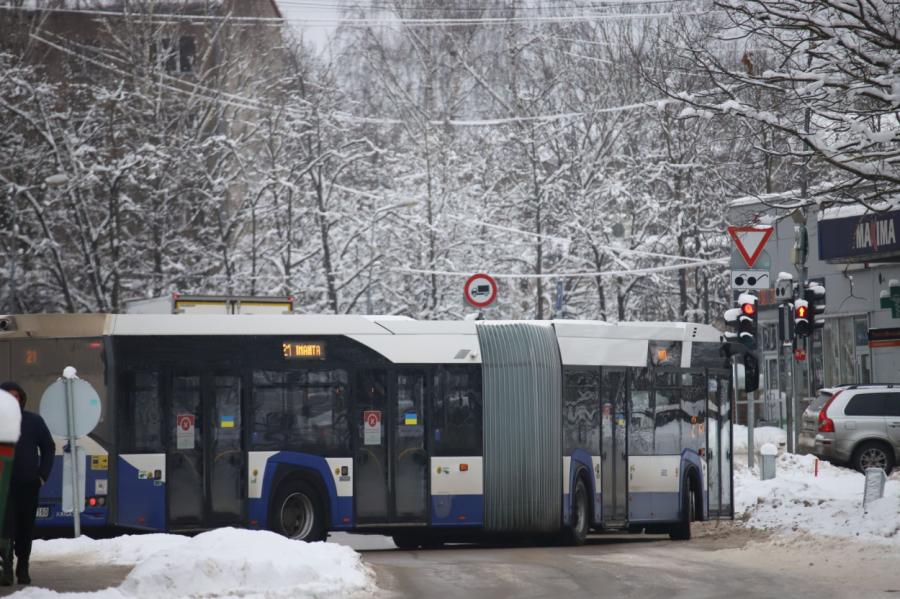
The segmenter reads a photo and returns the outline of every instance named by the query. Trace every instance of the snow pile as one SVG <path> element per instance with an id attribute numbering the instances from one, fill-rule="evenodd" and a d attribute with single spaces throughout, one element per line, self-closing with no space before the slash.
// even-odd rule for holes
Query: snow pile
<path id="1" fill-rule="evenodd" d="M 777 447 L 783 448 L 786 443 L 786 432 L 778 427 L 765 426 L 754 428 L 754 446 L 757 453 L 762 445 L 769 443 L 773 444 Z M 733 424 L 733 452 L 736 454 L 746 454 L 748 446 L 748 431 L 746 426 L 737 424 Z"/>
<path id="2" fill-rule="evenodd" d="M 293 541 L 271 532 L 222 528 L 191 538 L 160 534 L 127 536 L 104 541 L 86 539 L 58 540 L 35 544 L 33 559 L 63 559 L 67 557 L 90 563 L 137 564 L 119 587 L 91 593 L 78 593 L 78 599 L 198 598 L 229 597 L 275 599 L 301 597 L 311 598 L 369 596 L 376 591 L 371 572 L 362 562 L 358 553 L 342 545 Z M 19 599 L 33 599 L 66 596 L 45 589 L 28 588 L 15 595 Z"/>
<path id="3" fill-rule="evenodd" d="M 0 390 L 0 443 L 17 443 L 20 434 L 21 424 L 21 410 L 19 402 L 9 393 L 4 390 Z"/>
<path id="4" fill-rule="evenodd" d="M 784 533 L 800 531 L 823 536 L 832 536 L 900 546 L 900 476 L 894 475 L 886 482 L 884 498 L 870 504 L 868 510 L 864 511 L 862 505 L 865 478 L 861 473 L 832 465 L 827 462 L 819 462 L 819 476 L 815 476 L 815 457 L 807 455 L 783 454 L 776 459 L 777 476 L 773 479 L 760 481 L 757 469 L 751 470 L 735 461 L 734 484 L 735 518 L 744 520 L 747 526 Z"/>
<path id="5" fill-rule="evenodd" d="M 74 539 L 67 538 L 50 540 L 35 540 L 33 546 L 32 561 L 52 560 L 82 563 L 86 565 L 99 564 L 134 566 L 146 560 L 157 552 L 165 552 L 179 549 L 192 540 L 188 537 L 169 534 L 146 534 L 144 535 L 124 535 L 109 539 L 95 540 L 85 536 Z"/>

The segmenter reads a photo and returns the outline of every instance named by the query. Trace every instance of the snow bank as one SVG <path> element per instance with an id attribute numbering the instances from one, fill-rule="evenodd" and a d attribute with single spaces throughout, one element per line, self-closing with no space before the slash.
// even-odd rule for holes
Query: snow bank
<path id="1" fill-rule="evenodd" d="M 51 560 L 76 562 L 87 565 L 99 564 L 134 566 L 146 560 L 157 552 L 174 550 L 182 547 L 191 541 L 189 537 L 167 534 L 148 534 L 144 535 L 125 535 L 109 539 L 95 540 L 85 536 L 74 539 L 34 540 L 31 561 Z"/>
<path id="2" fill-rule="evenodd" d="M 786 431 L 776 427 L 765 426 L 754 428 L 754 446 L 757 453 L 762 445 L 768 443 L 774 444 L 777 447 L 783 448 L 786 443 Z M 743 425 L 733 424 L 733 452 L 736 454 L 746 454 L 748 445 L 748 428 Z"/>
<path id="3" fill-rule="evenodd" d="M 900 474 L 896 474 L 887 481 L 884 498 L 870 504 L 865 512 L 862 506 L 864 483 L 864 476 L 860 473 L 825 462 L 819 462 L 819 476 L 815 476 L 815 457 L 807 455 L 783 454 L 776 459 L 777 477 L 771 480 L 759 481 L 757 469 L 749 470 L 745 464 L 735 462 L 734 481 L 735 516 L 751 527 L 785 533 L 800 531 L 822 536 L 829 536 L 892 545 L 900 549 Z"/>
<path id="4" fill-rule="evenodd" d="M 44 599 L 62 597 L 85 599 L 114 599 L 228 597 L 277 599 L 288 598 L 365 597 L 376 591 L 371 571 L 363 564 L 358 553 L 342 545 L 293 541 L 271 532 L 222 528 L 191 538 L 161 534 L 128 536 L 104 541 L 63 539 L 35 544 L 33 559 L 73 559 L 96 563 L 137 564 L 119 587 L 91 593 L 61 594 L 38 588 L 28 588 L 14 595 L 18 599 Z"/>
<path id="5" fill-rule="evenodd" d="M 13 443 L 17 442 L 20 434 L 21 424 L 21 409 L 18 401 L 9 393 L 4 390 L 0 390 L 0 443 Z"/>

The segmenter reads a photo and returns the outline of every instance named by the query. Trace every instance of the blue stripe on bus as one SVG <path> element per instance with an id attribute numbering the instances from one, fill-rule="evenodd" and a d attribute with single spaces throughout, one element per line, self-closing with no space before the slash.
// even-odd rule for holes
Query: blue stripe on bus
<path id="1" fill-rule="evenodd" d="M 49 479 L 41 488 L 39 496 L 39 506 L 48 508 L 49 517 L 36 519 L 36 527 L 49 527 L 72 526 L 73 520 L 71 515 L 62 514 L 62 484 L 63 458 L 60 454 L 54 457 L 54 464 Z M 108 522 L 108 507 L 99 507 L 87 508 L 81 514 L 81 523 L 84 528 L 106 526 Z M 91 497 L 95 488 L 95 480 L 100 479 L 108 479 L 108 470 L 96 471 L 90 469 L 90 456 L 87 457 L 83 466 L 86 480 L 85 485 L 86 496 Z"/>
<path id="2" fill-rule="evenodd" d="M 118 511 L 117 524 L 124 527 L 160 531 L 166 531 L 165 513 L 166 489 L 164 482 L 147 479 L 140 479 L 138 469 L 121 457 L 117 459 L 118 491 L 116 496 Z"/>
<path id="3" fill-rule="evenodd" d="M 283 451 L 275 454 L 268 459 L 265 467 L 261 498 L 248 500 L 248 518 L 252 528 L 268 528 L 268 511 L 274 490 L 272 486 L 273 478 L 278 464 L 282 464 L 304 468 L 317 472 L 320 476 L 328 494 L 331 517 L 330 529 L 351 529 L 353 522 L 352 497 L 338 497 L 334 481 L 326 460 L 322 457 L 298 452 Z"/>
<path id="4" fill-rule="evenodd" d="M 679 492 L 631 492 L 629 496 L 629 521 L 635 523 L 661 521 L 679 521 L 681 501 Z"/>
<path id="5" fill-rule="evenodd" d="M 484 500 L 482 495 L 432 495 L 432 526 L 481 526 L 483 522 Z"/>
<path id="6" fill-rule="evenodd" d="M 588 492 L 590 497 L 593 497 L 593 518 L 592 522 L 599 524 L 601 520 L 602 503 L 600 494 L 597 490 L 596 478 L 593 468 L 593 462 L 590 454 L 581 449 L 575 449 L 571 456 L 571 462 L 569 472 L 563 474 L 569 477 L 569 487 L 570 493 L 574 491 L 575 479 L 575 473 L 579 464 L 583 466 L 588 476 Z M 567 525 L 571 524 L 572 513 L 571 494 L 564 494 L 563 501 L 563 522 Z"/>

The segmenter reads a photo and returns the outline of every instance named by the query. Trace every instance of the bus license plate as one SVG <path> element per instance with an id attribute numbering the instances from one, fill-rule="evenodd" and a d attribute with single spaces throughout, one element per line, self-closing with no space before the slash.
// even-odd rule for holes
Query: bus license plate
<path id="1" fill-rule="evenodd" d="M 47 506 L 41 506 L 37 508 L 36 518 L 48 518 L 49 516 L 49 507 Z"/>

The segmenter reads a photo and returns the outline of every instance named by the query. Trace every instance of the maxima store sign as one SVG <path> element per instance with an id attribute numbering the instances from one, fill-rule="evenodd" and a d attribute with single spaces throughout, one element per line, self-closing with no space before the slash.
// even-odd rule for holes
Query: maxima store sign
<path id="1" fill-rule="evenodd" d="M 882 259 L 900 258 L 900 242 L 897 237 L 900 232 L 900 210 L 843 216 L 841 211 L 848 212 L 847 208 L 827 209 L 818 222 L 819 259 L 830 262 L 870 262 Z"/>

